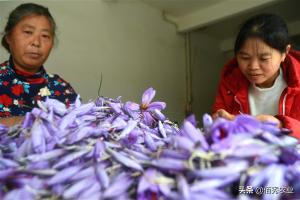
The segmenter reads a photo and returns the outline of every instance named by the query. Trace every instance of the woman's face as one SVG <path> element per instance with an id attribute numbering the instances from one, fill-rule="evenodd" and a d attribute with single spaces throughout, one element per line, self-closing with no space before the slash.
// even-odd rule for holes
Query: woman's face
<path id="1" fill-rule="evenodd" d="M 247 79 L 252 83 L 259 87 L 264 88 L 271 87 L 276 79 L 279 73 L 280 63 L 283 62 L 290 47 L 287 47 L 286 53 L 281 53 L 280 51 L 269 46 L 264 42 L 260 39 L 256 38 L 248 38 L 243 45 L 236 55 L 239 67 L 242 72 Z"/>
<path id="2" fill-rule="evenodd" d="M 9 45 L 10 51 L 12 55 L 14 64 L 16 68 L 30 72 L 37 72 L 47 59 L 53 46 L 53 33 L 51 25 L 47 17 L 39 15 L 31 15 L 26 17 L 25 17 L 19 22 L 15 26 L 12 30 L 10 34 L 6 38 L 6 40 Z"/>

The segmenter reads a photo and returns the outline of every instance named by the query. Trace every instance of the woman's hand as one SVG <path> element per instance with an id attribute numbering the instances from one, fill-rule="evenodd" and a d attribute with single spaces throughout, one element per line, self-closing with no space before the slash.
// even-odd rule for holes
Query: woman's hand
<path id="1" fill-rule="evenodd" d="M 227 119 L 228 120 L 233 120 L 235 119 L 235 115 L 233 115 L 229 113 L 225 110 L 224 109 L 220 109 L 217 111 L 212 115 L 213 119 L 217 119 L 215 118 L 220 117 Z"/>
<path id="2" fill-rule="evenodd" d="M 10 127 L 15 125 L 21 122 L 24 118 L 24 116 L 13 116 L 15 117 L 0 118 L 0 124 L 6 125 L 6 126 Z"/>
<path id="3" fill-rule="evenodd" d="M 281 128 L 283 126 L 281 121 L 275 117 L 271 115 L 268 115 L 260 114 L 256 116 L 256 120 L 257 119 L 262 122 L 272 122 L 277 123 L 279 128 Z"/>

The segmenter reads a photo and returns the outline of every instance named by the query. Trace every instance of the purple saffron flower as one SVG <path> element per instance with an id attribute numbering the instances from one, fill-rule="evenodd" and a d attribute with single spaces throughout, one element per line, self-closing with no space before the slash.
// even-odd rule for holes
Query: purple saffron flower
<path id="1" fill-rule="evenodd" d="M 143 93 L 141 105 L 141 109 L 145 111 L 151 111 L 155 109 L 160 110 L 161 110 L 165 109 L 166 105 L 164 102 L 151 102 L 155 95 L 156 91 L 152 88 L 149 88 Z"/>
<path id="2" fill-rule="evenodd" d="M 98 163 L 94 165 L 96 177 L 102 188 L 104 189 L 108 188 L 108 187 L 110 183 L 110 179 L 107 172 L 106 173 L 105 166 L 102 164 Z"/>
<path id="3" fill-rule="evenodd" d="M 101 188 L 99 184 L 93 184 L 92 186 L 81 192 L 80 196 L 76 199 L 94 199 L 96 200 L 101 199 L 102 193 Z"/>
<path id="4" fill-rule="evenodd" d="M 118 114 L 122 113 L 121 106 L 121 104 L 119 103 L 111 103 L 113 102 L 109 103 L 109 105 L 113 111 L 114 112 Z"/>
<path id="5" fill-rule="evenodd" d="M 184 171 L 188 169 L 188 166 L 185 160 L 176 159 L 170 158 L 158 158 L 160 159 L 153 160 L 150 164 L 160 169 L 170 171 Z"/>
<path id="6" fill-rule="evenodd" d="M 205 169 L 197 170 L 196 170 L 191 173 L 197 177 L 206 178 L 223 178 L 232 176 L 236 175 L 240 175 L 240 173 L 244 171 L 248 168 L 249 164 L 247 161 L 232 161 L 234 162 L 229 162 L 226 166 L 222 166 Z"/>
<path id="7" fill-rule="evenodd" d="M 134 119 L 138 119 L 140 115 L 140 105 L 136 103 L 132 102 L 126 102 L 123 106 L 124 113 L 128 114 L 128 115 Z"/>
<path id="8" fill-rule="evenodd" d="M 7 134 L 7 132 L 9 129 L 6 125 L 0 124 L 0 136 L 3 134 Z"/>
<path id="9" fill-rule="evenodd" d="M 161 122 L 160 120 L 158 123 L 158 125 L 159 131 L 163 138 L 167 138 L 166 130 L 165 129 L 162 123 Z"/>
<path id="10" fill-rule="evenodd" d="M 150 127 L 154 127 L 156 122 L 155 118 L 152 116 L 150 112 L 144 112 L 142 113 L 143 119 L 145 124 Z"/>
<path id="11" fill-rule="evenodd" d="M 143 175 L 140 179 L 138 185 L 137 191 L 138 197 L 139 200 L 144 200 L 151 198 L 153 195 L 158 193 L 159 191 L 158 183 L 154 181 L 160 176 L 162 176 L 160 173 L 153 169 L 149 168 L 149 169 L 145 171 Z"/>
<path id="12" fill-rule="evenodd" d="M 143 171 L 143 167 L 138 163 L 124 155 L 113 150 L 109 148 L 106 148 L 106 151 L 113 156 L 115 160 L 129 168 L 135 169 L 135 170 L 139 171 Z"/>
<path id="13" fill-rule="evenodd" d="M 14 154 L 14 157 L 17 158 L 21 158 L 32 153 L 32 140 L 29 138 L 25 140 L 24 141 Z"/>
<path id="14" fill-rule="evenodd" d="M 131 131 L 127 136 L 122 139 L 121 138 L 121 143 L 125 146 L 130 148 L 130 146 L 134 145 L 138 140 L 138 138 L 141 134 L 142 136 L 142 131 L 140 130 L 135 129 Z"/>
<path id="15" fill-rule="evenodd" d="M 138 122 L 134 120 L 129 120 L 131 121 L 128 121 L 127 125 L 122 131 L 118 137 L 117 140 L 119 140 L 126 137 L 127 135 L 135 129 L 138 123 Z"/>
<path id="16" fill-rule="evenodd" d="M 48 185 L 52 185 L 62 183 L 65 181 L 67 181 L 70 177 L 74 176 L 77 172 L 79 172 L 82 167 L 83 166 L 74 165 L 76 166 L 72 166 L 64 169 L 59 172 L 48 181 Z"/>
<path id="17" fill-rule="evenodd" d="M 76 175 L 76 176 L 71 177 L 70 180 L 71 181 L 76 181 L 92 176 L 96 173 L 95 172 L 94 166 L 91 166 L 80 170 Z"/>
<path id="18" fill-rule="evenodd" d="M 63 192 L 63 198 L 66 199 L 73 199 L 79 195 L 82 192 L 89 188 L 96 183 L 96 181 L 94 177 L 90 177 L 83 179 L 75 183 L 68 188 Z"/>
<path id="19" fill-rule="evenodd" d="M 279 161 L 278 155 L 277 155 L 273 153 L 274 154 L 267 154 L 261 155 L 255 159 L 255 163 L 257 163 L 259 165 L 268 165 L 276 163 L 280 162 Z"/>
<path id="20" fill-rule="evenodd" d="M 54 112 L 60 116 L 63 116 L 67 113 L 67 109 L 65 104 L 55 99 L 53 99 L 47 98 L 45 102 L 42 102 L 43 105 L 49 109 L 53 109 Z"/>
<path id="21" fill-rule="evenodd" d="M 185 177 L 181 174 L 180 173 L 177 177 L 177 185 L 178 189 L 180 192 L 184 200 L 185 199 L 187 200 L 190 199 L 190 188 L 188 183 Z"/>
<path id="22" fill-rule="evenodd" d="M 145 132 L 144 136 L 145 144 L 151 151 L 156 151 L 158 146 L 157 144 L 149 133 Z"/>
<path id="23" fill-rule="evenodd" d="M 72 143 L 77 142 L 83 139 L 83 138 L 87 138 L 88 137 L 94 133 L 96 129 L 93 127 L 88 126 L 84 126 L 84 127 L 78 129 L 78 131 L 72 134 L 70 140 L 69 139 L 70 143 Z"/>
<path id="24" fill-rule="evenodd" d="M 82 150 L 81 150 L 77 152 L 71 153 L 63 157 L 55 164 L 53 166 L 54 169 L 59 168 L 60 168 L 77 159 L 80 158 L 89 152 L 91 150 L 84 149 Z"/>
<path id="25" fill-rule="evenodd" d="M 216 189 L 222 187 L 224 187 L 239 179 L 240 175 L 238 174 L 239 175 L 235 175 L 229 176 L 225 178 L 218 178 L 206 179 L 199 181 L 195 182 L 192 186 L 191 184 L 190 190 L 193 192 L 198 192 L 205 191 L 211 189 Z"/>
<path id="26" fill-rule="evenodd" d="M 246 184 L 255 188 L 259 187 L 263 187 L 268 180 L 272 180 L 276 176 L 276 172 L 278 168 L 278 164 L 272 164 L 252 175 Z"/>
<path id="27" fill-rule="evenodd" d="M 0 182 L 1 184 L 1 180 L 5 180 L 6 179 L 15 173 L 17 170 L 15 169 L 10 168 L 6 169 L 2 169 L 2 168 L 1 166 L 0 173 Z"/>
<path id="28" fill-rule="evenodd" d="M 150 103 L 154 97 L 156 92 L 152 87 L 150 88 L 149 88 L 145 91 L 144 92 L 142 96 L 142 108 L 147 108 Z"/>
<path id="29" fill-rule="evenodd" d="M 3 168 L 10 168 L 19 167 L 20 165 L 16 162 L 13 160 L 8 159 L 6 158 L 0 157 L 0 169 Z"/>
<path id="30" fill-rule="evenodd" d="M 116 130 L 122 130 L 127 126 L 127 122 L 121 117 L 117 117 L 112 123 L 112 125 L 111 123 L 112 128 L 116 128 Z"/>
<path id="31" fill-rule="evenodd" d="M 146 109 L 149 111 L 160 110 L 162 110 L 166 108 L 166 103 L 164 102 L 153 102 L 151 103 L 150 103 Z M 144 108 L 143 106 L 142 108 Z"/>
<path id="32" fill-rule="evenodd" d="M 152 115 L 153 113 L 153 117 L 160 121 L 162 121 L 162 122 L 166 120 L 166 118 L 164 114 L 159 110 L 158 109 L 154 109 Z"/>
<path id="33" fill-rule="evenodd" d="M 213 120 L 211 116 L 209 114 L 205 113 L 203 116 L 203 127 L 205 131 L 205 132 L 209 132 L 211 127 L 213 124 Z"/>
<path id="34" fill-rule="evenodd" d="M 210 130 L 211 137 L 213 141 L 214 142 L 218 142 L 222 140 L 232 134 L 240 134 L 245 133 L 249 134 L 254 135 L 260 132 L 261 132 L 261 123 L 252 116 L 248 115 L 239 115 L 237 116 L 236 116 L 235 120 L 232 121 L 221 118 L 219 118 L 215 121 Z"/>
<path id="35" fill-rule="evenodd" d="M 22 123 L 22 129 L 27 129 L 31 127 L 32 127 L 32 125 L 35 119 L 35 116 L 29 112 L 27 112 L 24 119 Z"/>
<path id="36" fill-rule="evenodd" d="M 163 149 L 158 156 L 160 157 L 171 158 L 186 160 L 190 157 L 190 153 L 186 151 L 179 150 L 175 150 L 169 149 L 165 148 L 167 149 Z"/>
<path id="37" fill-rule="evenodd" d="M 60 130 L 64 130 L 70 126 L 75 121 L 76 117 L 76 113 L 73 111 L 69 113 L 63 117 L 60 121 L 59 128 Z"/>
<path id="38" fill-rule="evenodd" d="M 295 164 L 295 163 L 300 161 L 300 153 L 297 149 L 290 147 L 285 147 L 281 148 L 281 154 L 279 158 L 280 158 L 281 162 L 282 162 L 289 165 Z"/>
<path id="39" fill-rule="evenodd" d="M 190 115 L 184 120 L 189 121 L 195 128 L 197 126 L 197 122 L 196 118 L 194 114 Z"/>
<path id="40" fill-rule="evenodd" d="M 191 153 L 194 151 L 195 143 L 188 138 L 186 137 L 179 136 L 175 136 L 171 139 L 173 139 L 174 145 L 177 148 L 184 150 L 186 150 Z"/>
<path id="41" fill-rule="evenodd" d="M 6 195 L 4 199 L 5 200 L 13 200 L 20 199 L 33 200 L 37 199 L 37 196 L 32 192 L 34 191 L 31 191 L 27 188 L 23 188 L 19 189 L 16 189 L 11 191 L 7 194 Z"/>
<path id="42" fill-rule="evenodd" d="M 66 153 L 66 150 L 62 149 L 56 149 L 49 151 L 42 154 L 32 154 L 26 157 L 26 159 L 32 162 L 42 161 L 49 160 L 60 157 L 61 156 Z"/>
<path id="43" fill-rule="evenodd" d="M 211 200 L 213 199 L 216 200 L 232 200 L 237 198 L 234 198 L 230 195 L 222 190 L 218 189 L 209 189 L 207 190 L 206 190 L 198 192 L 192 192 L 191 195 L 191 199 Z M 250 199 L 253 200 L 253 198 Z M 238 199 L 241 200 L 243 199 Z"/>
<path id="44" fill-rule="evenodd" d="M 288 185 L 285 179 L 285 175 L 287 170 L 286 166 L 282 165 L 276 165 L 275 169 L 274 169 L 272 177 L 269 178 L 265 185 L 265 188 L 282 188 Z M 280 200 L 281 198 L 281 193 L 276 194 L 276 193 L 271 194 L 265 193 L 264 195 L 264 199 L 267 200 Z"/>
<path id="45" fill-rule="evenodd" d="M 135 158 L 135 159 L 140 160 L 148 161 L 151 160 L 151 157 L 144 153 L 139 151 L 137 151 L 130 149 L 124 149 L 124 151 Z"/>
<path id="46" fill-rule="evenodd" d="M 130 187 L 133 182 L 129 177 L 128 175 L 124 173 L 121 173 L 117 175 L 112 182 L 109 187 L 105 190 L 103 194 L 103 198 L 114 199 L 119 196 L 125 193 L 129 187 Z"/>
<path id="47" fill-rule="evenodd" d="M 46 150 L 46 143 L 45 132 L 43 132 L 43 130 L 42 126 L 43 126 L 41 119 L 36 119 L 38 120 L 35 120 L 32 126 L 31 133 L 31 137 L 33 150 L 37 153 L 44 153 Z"/>
<path id="48" fill-rule="evenodd" d="M 193 124 L 186 120 L 185 120 L 183 124 L 182 131 L 186 137 L 187 136 L 193 143 L 199 143 L 204 150 L 208 150 L 209 146 L 208 143 L 205 138 L 202 132 L 198 129 L 193 126 Z"/>
<path id="49" fill-rule="evenodd" d="M 93 155 L 93 156 L 96 161 L 104 155 L 105 151 L 105 145 L 103 141 L 98 139 L 95 144 L 94 146 Z"/>

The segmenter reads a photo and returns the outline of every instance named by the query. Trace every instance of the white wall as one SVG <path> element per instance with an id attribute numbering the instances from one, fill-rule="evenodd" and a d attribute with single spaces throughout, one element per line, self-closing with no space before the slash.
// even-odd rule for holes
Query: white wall
<path id="1" fill-rule="evenodd" d="M 217 89 L 217 85 L 219 81 L 220 72 L 226 60 L 225 57 L 219 48 L 220 44 L 220 41 L 206 34 L 199 32 L 191 32 L 191 43 L 192 75 L 192 94 L 193 92 L 192 107 L 193 112 L 197 117 L 198 121 L 202 122 L 202 115 L 205 113 L 211 113 L 212 105 L 214 101 Z"/>
<path id="2" fill-rule="evenodd" d="M 58 34 L 59 43 L 50 56 L 45 66 L 48 71 L 58 74 L 71 83 L 76 90 L 82 97 L 85 102 L 97 97 L 100 74 L 103 73 L 103 79 L 101 95 L 111 97 L 123 96 L 123 101 L 127 100 L 140 101 L 142 92 L 152 85 L 157 91 L 156 100 L 161 100 L 167 103 L 167 115 L 173 120 L 181 121 L 184 116 L 185 75 L 184 40 L 183 36 L 177 34 L 174 26 L 162 19 L 161 12 L 137 0 L 124 0 L 120 1 L 108 0 L 70 1 L 33 1 L 43 5 L 48 6 L 58 25 Z M 0 2 L 0 19 L 1 27 L 3 31 L 5 21 L 3 17 L 7 18 L 9 12 L 22 1 L 11 1 L 9 2 Z M 8 56 L 3 47 L 0 51 L 0 59 L 5 60 Z"/>

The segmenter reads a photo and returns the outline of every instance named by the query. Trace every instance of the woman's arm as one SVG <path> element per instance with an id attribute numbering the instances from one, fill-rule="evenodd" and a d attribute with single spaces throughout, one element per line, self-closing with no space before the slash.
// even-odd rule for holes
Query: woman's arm
<path id="1" fill-rule="evenodd" d="M 282 124 L 282 127 L 287 128 L 291 130 L 292 130 L 291 136 L 293 136 L 299 139 L 300 141 L 300 121 L 291 117 L 283 115 L 277 115 L 276 118 L 280 120 Z"/>
<path id="2" fill-rule="evenodd" d="M 222 109 L 226 109 L 226 107 L 225 96 L 224 91 L 226 91 L 224 84 L 221 81 L 218 86 L 218 87 L 214 103 L 212 107 L 212 113 L 216 113 L 218 110 Z"/>
<path id="3" fill-rule="evenodd" d="M 8 126 L 8 127 L 13 126 L 21 122 L 24 118 L 24 116 L 16 116 L 12 117 L 0 118 L 0 124 L 2 124 Z"/>
<path id="4" fill-rule="evenodd" d="M 212 116 L 214 119 L 218 117 L 221 117 L 229 120 L 233 120 L 235 117 L 235 115 L 233 115 L 227 111 L 227 107 L 226 96 L 228 96 L 228 93 L 224 91 L 228 91 L 225 86 L 224 80 L 221 80 L 218 86 L 218 87 L 214 103 L 212 107 Z"/>

